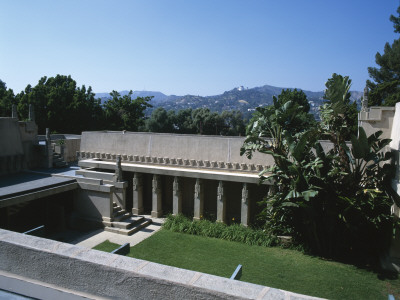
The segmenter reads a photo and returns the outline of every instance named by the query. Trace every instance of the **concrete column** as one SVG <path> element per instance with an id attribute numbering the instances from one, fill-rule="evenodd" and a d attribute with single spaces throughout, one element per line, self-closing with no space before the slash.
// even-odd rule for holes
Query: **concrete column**
<path id="1" fill-rule="evenodd" d="M 142 174 L 138 173 L 134 173 L 133 184 L 133 203 L 132 214 L 136 215 L 143 214 L 143 181 Z"/>
<path id="2" fill-rule="evenodd" d="M 173 188 L 173 215 L 177 215 L 181 213 L 182 213 L 182 194 L 181 183 L 178 177 L 174 177 Z"/>
<path id="3" fill-rule="evenodd" d="M 224 183 L 221 181 L 219 181 L 219 183 L 217 191 L 217 222 L 221 222 L 225 223 L 226 221 L 226 194 L 224 190 Z"/>
<path id="4" fill-rule="evenodd" d="M 52 168 L 53 166 L 53 152 L 51 140 L 50 132 L 49 128 L 46 128 L 46 153 L 47 157 L 46 164 L 46 168 Z"/>
<path id="5" fill-rule="evenodd" d="M 250 216 L 250 212 L 249 208 L 250 208 L 249 202 L 248 191 L 247 183 L 243 183 L 242 193 L 241 206 L 241 224 L 245 226 L 248 226 L 249 224 Z"/>
<path id="6" fill-rule="evenodd" d="M 18 121 L 17 108 L 15 104 L 12 104 L 12 118 L 16 118 Z"/>
<path id="7" fill-rule="evenodd" d="M 123 181 L 122 174 L 121 157 L 119 154 L 116 158 L 115 173 L 115 177 L 114 181 L 119 182 L 119 181 Z"/>
<path id="8" fill-rule="evenodd" d="M 203 187 L 204 189 L 203 183 L 201 179 L 196 179 L 195 187 L 194 200 L 194 220 L 199 220 L 201 219 L 203 215 L 204 203 L 204 196 Z"/>
<path id="9" fill-rule="evenodd" d="M 162 215 L 162 200 L 161 185 L 160 176 L 155 174 L 153 175 L 152 186 L 152 206 L 151 217 L 155 218 L 163 216 Z"/>

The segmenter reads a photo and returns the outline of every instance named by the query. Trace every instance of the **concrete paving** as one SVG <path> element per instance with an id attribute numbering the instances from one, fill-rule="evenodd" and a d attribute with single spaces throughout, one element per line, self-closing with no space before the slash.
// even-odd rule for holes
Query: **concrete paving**
<path id="1" fill-rule="evenodd" d="M 152 224 L 142 229 L 130 236 L 127 236 L 110 232 L 105 231 L 102 229 L 96 230 L 88 233 L 83 236 L 81 236 L 76 239 L 68 243 L 87 248 L 92 248 L 101 243 L 107 240 L 113 243 L 121 245 L 129 242 L 131 247 L 139 243 L 149 237 L 160 229 L 162 224 L 165 219 L 163 218 L 152 218 L 148 215 L 144 215 L 147 219 L 152 219 Z"/>

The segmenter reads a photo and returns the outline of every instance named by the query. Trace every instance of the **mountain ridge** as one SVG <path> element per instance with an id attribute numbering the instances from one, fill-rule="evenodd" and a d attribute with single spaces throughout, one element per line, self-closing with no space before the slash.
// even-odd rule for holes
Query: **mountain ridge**
<path id="1" fill-rule="evenodd" d="M 150 102 L 154 108 L 146 110 L 148 115 L 153 110 L 159 107 L 163 107 L 167 110 L 178 110 L 190 108 L 194 109 L 199 108 L 208 108 L 212 111 L 221 112 L 225 110 L 240 110 L 245 116 L 249 116 L 257 107 L 271 105 L 273 101 L 273 96 L 278 96 L 284 88 L 292 90 L 295 88 L 285 88 L 268 85 L 252 88 L 236 87 L 219 95 L 206 96 L 184 95 L 185 96 L 170 95 L 166 95 L 161 92 L 155 91 L 134 91 L 132 95 L 133 99 L 140 97 L 155 96 Z M 324 101 L 323 96 L 325 92 L 321 91 L 315 92 L 296 88 L 298 90 L 302 90 L 307 96 L 311 108 L 311 112 L 317 117 L 318 113 L 318 108 Z M 351 91 L 351 97 L 352 101 L 356 101 L 359 106 L 363 94 L 361 91 Z M 100 98 L 103 103 L 112 97 L 107 93 L 96 93 L 96 98 Z M 128 95 L 129 91 L 124 90 L 119 92 L 121 96 Z"/>

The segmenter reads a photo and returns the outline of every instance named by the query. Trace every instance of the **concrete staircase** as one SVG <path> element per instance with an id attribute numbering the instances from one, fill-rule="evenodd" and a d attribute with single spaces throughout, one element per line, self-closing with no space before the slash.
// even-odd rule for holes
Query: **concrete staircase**
<path id="1" fill-rule="evenodd" d="M 53 152 L 53 167 L 57 168 L 61 168 L 69 166 L 68 165 L 63 159 L 61 155 L 57 153 Z"/>
<path id="2" fill-rule="evenodd" d="M 129 213 L 124 210 L 119 206 L 115 203 L 113 203 L 113 221 L 105 223 L 105 231 L 126 235 L 131 235 L 143 228 L 151 224 L 153 220 L 144 218 L 143 216 L 133 216 Z"/>

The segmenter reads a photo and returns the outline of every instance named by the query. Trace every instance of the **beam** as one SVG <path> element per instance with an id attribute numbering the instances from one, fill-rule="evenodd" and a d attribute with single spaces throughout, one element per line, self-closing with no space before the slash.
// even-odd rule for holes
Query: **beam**
<path id="1" fill-rule="evenodd" d="M 260 179 L 257 173 L 250 173 L 234 171 L 229 171 L 206 169 L 183 167 L 174 167 L 146 164 L 122 163 L 122 171 L 145 173 L 162 175 L 194 178 L 224 181 L 259 184 Z M 79 167 L 92 168 L 114 170 L 116 165 L 113 162 L 88 159 L 79 161 Z M 267 181 L 262 184 L 272 185 L 273 181 Z M 265 172 L 265 176 L 269 175 Z"/>

